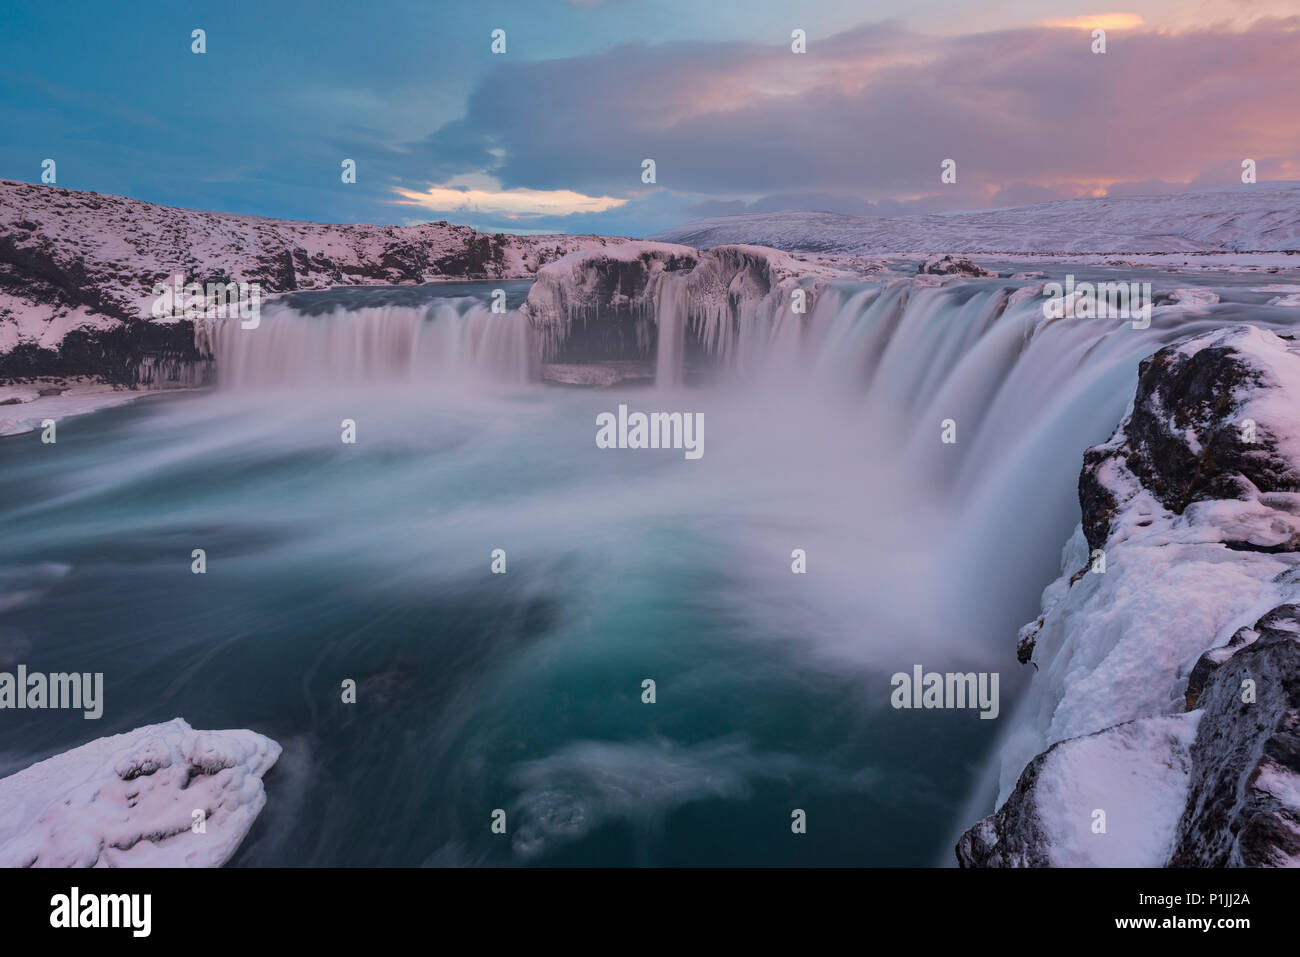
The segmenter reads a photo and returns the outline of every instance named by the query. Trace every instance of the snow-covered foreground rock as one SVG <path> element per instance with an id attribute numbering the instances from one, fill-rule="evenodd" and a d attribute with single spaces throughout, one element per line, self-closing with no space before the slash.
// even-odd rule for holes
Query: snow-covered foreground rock
<path id="1" fill-rule="evenodd" d="M 277 742 L 247 730 L 195 731 L 181 718 L 98 739 L 0 779 L 0 867 L 153 867 L 157 866 L 214 867 L 224 864 L 238 847 L 267 801 L 262 778 L 282 752 Z M 195 833 L 196 811 L 203 811 L 203 833 Z"/>
<path id="2" fill-rule="evenodd" d="M 934 253 L 1054 255 L 1267 252 L 1300 250 L 1300 182 L 1263 182 L 1215 189 L 1154 196 L 1068 200 L 977 212 L 921 215 L 902 218 L 867 217 L 798 210 L 721 217 L 689 223 L 656 234 L 653 239 L 705 248 L 727 244 L 758 244 L 799 252 L 920 255 Z"/>
<path id="3" fill-rule="evenodd" d="M 1164 348 L 1142 363 L 1133 409 L 1108 443 L 1087 451 L 1080 480 L 1081 524 L 1063 553 L 1062 576 L 1045 590 L 1042 616 L 1021 631 L 1019 655 L 1037 668 L 1023 712 L 1002 750 L 999 809 L 961 836 L 957 859 L 967 866 L 1095 865 L 1100 866 L 1300 866 L 1300 606 L 1300 453 L 1300 343 L 1251 326 L 1234 326 Z"/>

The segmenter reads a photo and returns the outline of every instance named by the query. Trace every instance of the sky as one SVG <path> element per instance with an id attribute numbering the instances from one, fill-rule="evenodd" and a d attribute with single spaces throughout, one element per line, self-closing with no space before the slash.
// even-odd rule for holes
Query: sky
<path id="1" fill-rule="evenodd" d="M 412 223 L 444 219 L 489 231 L 592 233 L 639 236 L 702 217 L 791 208 L 890 216 L 996 207 L 1074 197 L 1172 192 L 1240 183 L 1242 159 L 1254 159 L 1259 180 L 1300 180 L 1300 5 L 1294 0 L 1118 0 L 1100 7 L 1058 0 L 781 0 L 341 0 L 95 3 L 5 0 L 0 19 L 0 178 L 40 182 L 44 159 L 55 159 L 56 184 L 189 208 L 322 222 Z M 954 160 L 957 182 L 941 182 L 942 163 Z M 1092 52 L 1096 28 L 1105 29 L 1106 53 Z M 791 49 L 794 30 L 805 31 L 806 53 Z M 505 52 L 493 52 L 493 30 L 505 30 Z M 343 182 L 343 161 L 355 161 L 356 182 Z M 193 53 L 195 29 L 203 29 L 206 52 Z M 654 159 L 654 183 L 642 181 L 645 159 Z"/>

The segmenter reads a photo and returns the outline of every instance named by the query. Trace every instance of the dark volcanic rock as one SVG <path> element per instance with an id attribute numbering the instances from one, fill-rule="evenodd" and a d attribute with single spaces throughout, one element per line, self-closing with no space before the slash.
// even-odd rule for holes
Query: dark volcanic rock
<path id="1" fill-rule="evenodd" d="M 966 258 L 949 255 L 935 255 L 925 260 L 917 269 L 917 274 L 942 275 L 954 275 L 968 277 L 997 277 L 997 272 L 983 268 Z"/>
<path id="2" fill-rule="evenodd" d="M 210 358 L 195 347 L 193 324 L 189 319 L 166 324 L 138 321 L 125 323 L 106 329 L 74 329 L 65 336 L 58 349 L 46 349 L 30 344 L 21 344 L 7 353 L 0 353 L 0 378 L 24 379 L 66 376 L 91 376 L 119 385 L 152 385 L 170 381 L 198 384 L 206 380 Z"/>
<path id="3" fill-rule="evenodd" d="M 1044 867 L 1050 864 L 1047 852 L 1049 845 L 1032 796 L 1038 782 L 1038 778 L 1051 750 L 1036 757 L 1024 771 L 1015 789 L 995 814 L 977 823 L 961 835 L 954 849 L 960 867 Z"/>
<path id="4" fill-rule="evenodd" d="M 1192 751 L 1191 794 L 1179 826 L 1170 866 L 1300 866 L 1300 607 L 1290 604 L 1275 609 L 1254 625 L 1255 640 L 1247 642 L 1244 636 L 1210 672 L 1197 699 L 1203 713 Z"/>

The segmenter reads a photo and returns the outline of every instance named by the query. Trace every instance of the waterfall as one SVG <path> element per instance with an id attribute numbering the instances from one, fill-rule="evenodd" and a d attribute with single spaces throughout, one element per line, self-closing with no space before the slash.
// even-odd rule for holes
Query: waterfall
<path id="1" fill-rule="evenodd" d="M 980 278 L 927 288 L 905 279 L 818 284 L 812 310 L 804 316 L 789 309 L 791 286 L 777 286 L 761 299 L 689 301 L 684 278 L 673 278 L 660 302 L 658 371 L 669 389 L 681 382 L 682 334 L 695 336 L 702 354 L 718 367 L 723 389 L 786 393 L 815 416 L 817 408 L 852 409 L 853 420 L 880 433 L 879 454 L 950 514 L 946 587 L 958 590 L 964 630 L 1003 635 L 1010 648 L 1017 627 L 1036 613 L 1039 593 L 1055 576 L 1058 553 L 1079 518 L 1076 487 L 1084 449 L 1108 439 L 1132 400 L 1140 361 L 1168 344 L 1226 325 L 1248 322 L 1286 332 L 1294 329 L 1296 311 L 1268 303 L 1247 289 L 1229 287 L 1199 307 L 1177 302 L 1154 308 L 1148 329 L 1119 318 L 1046 318 L 1041 295 L 1014 293 L 1033 284 Z M 956 427 L 956 442 L 941 442 L 941 427 L 949 419 Z M 987 600 L 991 573 L 1001 580 L 997 602 Z"/>
<path id="2" fill-rule="evenodd" d="M 196 346 L 215 359 L 217 382 L 222 387 L 324 384 L 403 380 L 456 381 L 479 379 L 522 384 L 535 377 L 537 344 L 528 323 L 515 309 L 499 315 L 475 298 L 442 299 L 428 306 L 387 305 L 347 309 L 340 306 L 320 315 L 305 315 L 282 304 L 265 307 L 258 327 L 244 329 L 238 320 L 196 320 Z"/>
<path id="3" fill-rule="evenodd" d="M 656 360 L 655 383 L 661 387 L 673 387 L 681 385 L 684 380 L 685 352 L 685 338 L 689 316 L 689 299 L 686 276 L 669 276 L 664 279 L 660 293 L 657 319 L 658 337 Z"/>

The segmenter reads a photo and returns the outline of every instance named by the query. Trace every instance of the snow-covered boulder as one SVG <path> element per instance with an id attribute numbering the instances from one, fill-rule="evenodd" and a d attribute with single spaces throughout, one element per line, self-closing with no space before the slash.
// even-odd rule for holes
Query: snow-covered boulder
<path id="1" fill-rule="evenodd" d="M 247 730 L 197 731 L 180 718 L 95 740 L 0 779 L 0 867 L 216 866 L 229 860 L 267 801 L 262 779 L 282 752 L 277 742 Z"/>
<path id="2" fill-rule="evenodd" d="M 1062 576 L 1045 590 L 1041 616 L 1021 631 L 1018 656 L 1036 667 L 1023 712 L 1001 747 L 999 809 L 964 835 L 956 850 L 962 864 L 1300 864 L 1300 648 L 1292 605 L 1300 596 L 1300 344 L 1254 327 L 1237 325 L 1164 348 L 1142 363 L 1133 408 L 1110 441 L 1086 452 L 1080 480 L 1082 523 L 1062 553 Z M 1162 839 L 1118 855 L 1113 840 L 1137 822 Z M 1086 826 L 1098 809 L 1106 813 L 1106 832 Z"/>

